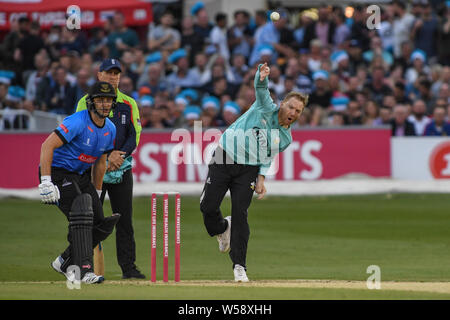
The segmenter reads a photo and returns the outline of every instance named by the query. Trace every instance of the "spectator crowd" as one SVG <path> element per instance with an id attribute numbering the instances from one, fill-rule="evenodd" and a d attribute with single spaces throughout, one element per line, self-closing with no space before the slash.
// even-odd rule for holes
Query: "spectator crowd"
<path id="1" fill-rule="evenodd" d="M 270 12 L 262 9 L 252 13 L 244 10 L 236 10 L 231 17 L 219 12 L 210 18 L 203 2 L 197 2 L 185 17 L 176 17 L 169 9 L 150 24 L 145 39 L 140 38 L 135 30 L 127 26 L 123 14 L 118 11 L 106 21 L 103 27 L 90 30 L 71 30 L 57 25 L 43 31 L 37 22 L 24 17 L 12 22 L 11 30 L 0 43 L 0 110 L 37 110 L 63 115 L 72 114 L 78 101 L 96 80 L 101 61 L 106 58 L 119 59 L 122 67 L 119 90 L 137 100 L 143 128 L 168 128 L 189 127 L 198 119 L 204 127 L 227 127 L 249 108 L 255 99 L 253 80 L 258 63 L 268 62 L 271 69 L 269 87 L 274 103 L 280 103 L 286 94 L 293 90 L 309 94 L 309 104 L 294 127 L 366 125 L 371 126 L 391 126 L 393 136 L 428 135 L 435 136 L 450 135 L 450 1 L 414 0 L 410 2 L 395 0 L 389 4 L 381 5 L 381 22 L 374 28 L 369 26 L 370 14 L 364 5 L 309 8 L 295 15 L 279 8 L 280 20 L 273 22 L 268 17 Z M 27 127 L 27 122 L 4 112 L 0 124 L 0 130 Z"/>

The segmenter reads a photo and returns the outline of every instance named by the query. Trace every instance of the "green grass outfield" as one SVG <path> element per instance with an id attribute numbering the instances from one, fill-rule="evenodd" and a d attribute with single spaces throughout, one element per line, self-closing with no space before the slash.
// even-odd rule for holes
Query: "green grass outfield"
<path id="1" fill-rule="evenodd" d="M 306 197 L 279 197 L 271 196 L 259 201 L 255 198 L 249 212 L 249 220 L 251 231 L 247 261 L 250 284 L 234 284 L 232 268 L 228 255 L 219 252 L 216 239 L 207 236 L 199 209 L 199 197 L 182 197 L 181 283 L 151 284 L 147 281 L 120 281 L 121 273 L 116 261 L 114 235 L 104 242 L 107 281 L 101 285 L 83 286 L 81 290 L 66 289 L 64 278 L 50 268 L 50 263 L 66 246 L 67 223 L 63 214 L 54 206 L 43 205 L 38 201 L 11 199 L 0 199 L 0 299 L 283 299 L 450 299 L 450 195 L 429 194 L 419 195 L 394 194 L 389 195 Z M 150 267 L 150 198 L 134 198 L 134 225 L 137 249 L 137 265 L 149 279 Z M 369 275 L 366 271 L 371 264 L 381 267 L 382 290 L 368 290 L 364 284 Z M 162 219 L 158 216 L 158 279 L 162 279 Z M 170 203 L 170 279 L 173 279 L 173 199 Z M 225 198 L 222 209 L 226 216 L 230 211 L 230 198 Z M 108 201 L 105 205 L 105 215 L 111 212 Z M 323 281 L 316 283 L 314 279 Z"/>

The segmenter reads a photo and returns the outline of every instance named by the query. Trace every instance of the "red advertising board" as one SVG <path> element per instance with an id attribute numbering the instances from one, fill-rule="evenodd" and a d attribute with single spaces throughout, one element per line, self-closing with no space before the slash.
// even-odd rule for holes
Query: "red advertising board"
<path id="1" fill-rule="evenodd" d="M 53 25 L 66 26 L 67 17 L 79 17 L 80 23 L 80 28 L 89 28 L 103 26 L 108 16 L 110 16 L 117 10 L 123 13 L 125 19 L 125 23 L 130 26 L 148 25 L 153 19 L 152 7 L 151 3 L 134 0 L 100 0 L 96 1 L 84 0 L 24 0 L 20 1 L 10 0 L 2 0 L 0 7 L 0 30 L 9 30 L 11 26 L 11 22 L 22 16 L 26 16 L 33 20 L 38 21 L 42 29 L 50 28 Z"/>
<path id="2" fill-rule="evenodd" d="M 292 130 L 293 142 L 279 157 L 274 167 L 274 180 L 308 180 L 331 179 L 354 173 L 359 173 L 374 177 L 391 177 L 390 162 L 390 131 L 386 129 L 353 129 L 331 130 Z M 142 133 L 139 146 L 133 155 L 134 159 L 134 167 L 133 171 L 136 183 L 145 182 L 164 181 L 179 182 L 197 182 L 206 179 L 208 158 L 215 147 L 221 133 L 217 129 L 194 133 L 183 129 L 170 132 L 146 132 Z M 29 188 L 36 187 L 38 183 L 37 177 L 38 171 L 40 147 L 48 134 L 0 134 L 0 147 L 4 154 L 0 161 L 0 188 Z"/>
<path id="3" fill-rule="evenodd" d="M 40 157 L 40 151 L 41 145 L 49 134 L 0 134 L 0 147 L 3 154 L 0 158 L 0 188 L 7 188 L 16 189 L 36 187 L 39 183 L 38 176 L 38 172 Z"/>

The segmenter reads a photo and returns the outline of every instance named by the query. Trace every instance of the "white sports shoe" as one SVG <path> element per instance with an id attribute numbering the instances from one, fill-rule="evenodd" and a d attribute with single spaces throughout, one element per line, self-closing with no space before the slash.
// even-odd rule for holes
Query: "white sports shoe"
<path id="1" fill-rule="evenodd" d="M 242 266 L 238 264 L 236 264 L 234 268 L 234 272 L 235 282 L 249 282 L 249 280 L 246 274 L 245 268 Z"/>
<path id="2" fill-rule="evenodd" d="M 75 277 L 75 273 L 69 271 L 65 273 L 61 270 L 61 267 L 64 262 L 64 259 L 60 256 L 58 256 L 51 264 L 52 268 L 59 273 L 63 274 L 67 279 L 68 280 L 72 282 L 76 281 Z M 104 277 L 96 275 L 92 272 L 88 272 L 90 273 L 86 273 L 81 282 L 88 284 L 98 283 L 102 283 L 104 281 Z"/>
<path id="3" fill-rule="evenodd" d="M 60 273 L 65 276 L 67 280 L 72 281 L 74 276 L 73 275 L 68 273 L 64 273 L 61 269 L 62 264 L 64 263 L 64 259 L 60 256 L 59 256 L 51 263 L 51 267 L 56 271 L 59 273 Z"/>
<path id="4" fill-rule="evenodd" d="M 88 284 L 92 284 L 101 283 L 104 281 L 104 277 L 102 276 L 96 275 L 92 272 L 87 272 L 89 273 L 86 273 L 81 281 L 82 282 Z"/>
<path id="5" fill-rule="evenodd" d="M 217 239 L 219 243 L 219 250 L 224 253 L 228 252 L 230 248 L 231 225 L 231 216 L 228 216 L 224 218 L 228 221 L 228 225 L 226 230 L 221 234 L 217 235 Z"/>
<path id="6" fill-rule="evenodd" d="M 56 271 L 62 274 L 64 274 L 64 273 L 61 269 L 62 264 L 64 263 L 64 259 L 60 256 L 59 256 L 51 263 L 51 267 Z"/>

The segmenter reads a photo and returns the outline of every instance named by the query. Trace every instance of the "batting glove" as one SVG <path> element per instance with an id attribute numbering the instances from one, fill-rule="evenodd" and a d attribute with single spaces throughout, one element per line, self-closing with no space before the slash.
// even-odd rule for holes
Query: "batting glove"
<path id="1" fill-rule="evenodd" d="M 42 182 L 39 186 L 40 195 L 43 203 L 48 204 L 58 204 L 58 200 L 60 199 L 60 193 L 58 187 L 52 183 L 50 176 L 42 176 L 41 179 Z"/>

